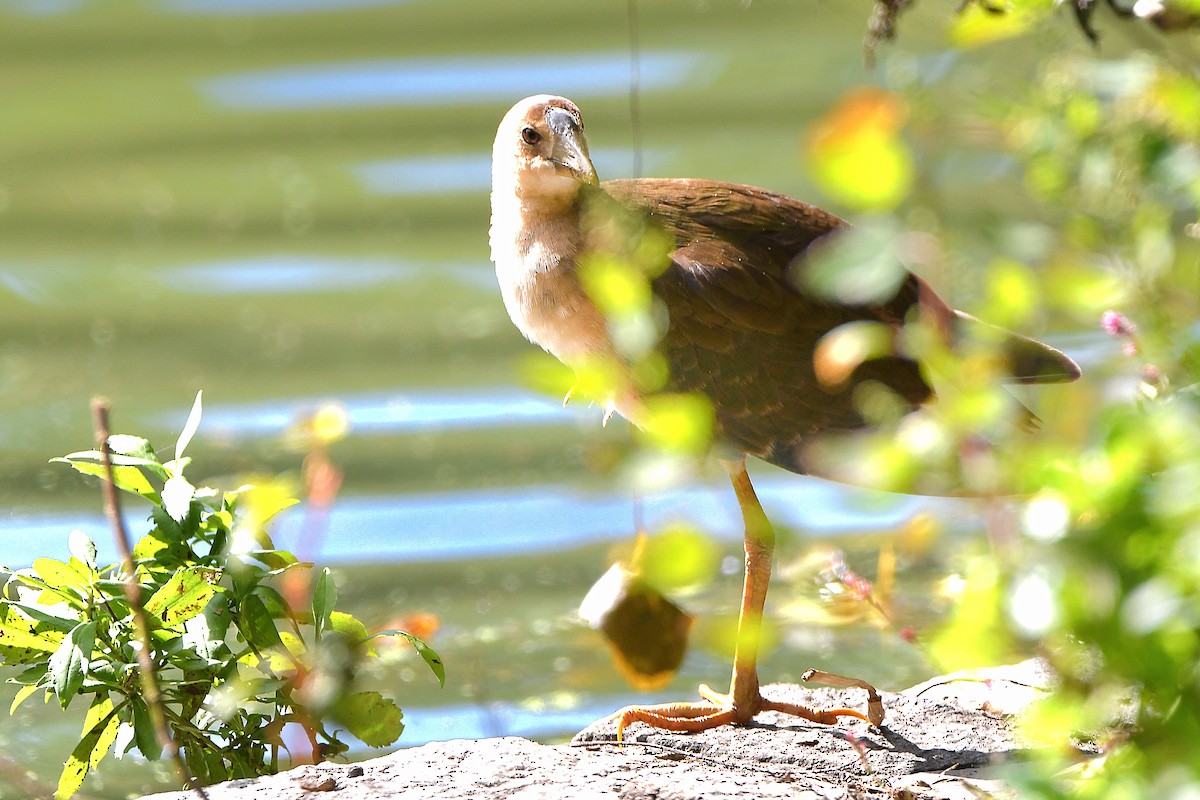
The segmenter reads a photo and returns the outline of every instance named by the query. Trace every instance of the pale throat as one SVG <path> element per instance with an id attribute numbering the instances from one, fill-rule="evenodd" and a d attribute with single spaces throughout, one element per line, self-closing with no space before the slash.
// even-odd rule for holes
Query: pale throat
<path id="1" fill-rule="evenodd" d="M 502 296 L 510 318 L 525 337 L 577 371 L 602 358 L 622 363 L 613 345 L 605 319 L 581 285 L 576 274 L 576 257 L 582 245 L 576 200 L 580 184 L 575 180 L 570 194 L 513 191 L 515 187 L 498 185 L 493 189 L 491 239 L 492 255 Z M 626 390 L 617 389 L 615 397 L 598 398 L 608 411 L 618 410 L 626 417 L 635 417 L 636 398 Z"/>

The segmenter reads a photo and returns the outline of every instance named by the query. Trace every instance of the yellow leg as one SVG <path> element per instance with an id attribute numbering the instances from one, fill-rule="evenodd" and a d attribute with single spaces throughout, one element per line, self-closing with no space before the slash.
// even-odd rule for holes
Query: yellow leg
<path id="1" fill-rule="evenodd" d="M 727 724 L 747 724 L 761 710 L 773 710 L 823 724 L 832 724 L 842 717 L 853 717 L 877 724 L 882 721 L 882 711 L 876 721 L 853 709 L 815 711 L 802 705 L 776 702 L 764 699 L 760 692 L 757 671 L 758 646 L 775 542 L 775 533 L 753 489 L 743 459 L 722 462 L 729 475 L 738 499 L 744 524 L 745 575 L 730 689 L 726 696 L 702 684 L 698 690 L 705 702 L 633 706 L 621 709 L 613 715 L 617 722 L 617 740 L 621 741 L 625 727 L 634 722 L 642 722 L 658 728 L 675 731 L 701 731 Z M 868 688 L 873 698 L 878 698 L 873 689 L 860 682 L 852 682 Z"/>

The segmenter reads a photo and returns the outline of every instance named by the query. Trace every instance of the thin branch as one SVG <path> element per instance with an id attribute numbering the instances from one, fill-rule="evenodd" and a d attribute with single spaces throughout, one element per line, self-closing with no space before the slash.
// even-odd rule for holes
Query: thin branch
<path id="1" fill-rule="evenodd" d="M 191 774 L 167 728 L 166 716 L 151 654 L 151 643 L 130 543 L 120 511 L 120 502 L 109 447 L 109 404 L 106 399 L 97 397 L 92 400 L 97 449 L 100 454 L 106 478 L 102 483 L 105 512 L 112 528 L 125 575 L 124 592 L 130 606 L 140 647 L 137 655 L 143 698 L 147 705 L 156 736 L 164 751 L 172 761 L 185 787 L 193 789 L 202 800 L 208 800 L 208 795 Z"/>

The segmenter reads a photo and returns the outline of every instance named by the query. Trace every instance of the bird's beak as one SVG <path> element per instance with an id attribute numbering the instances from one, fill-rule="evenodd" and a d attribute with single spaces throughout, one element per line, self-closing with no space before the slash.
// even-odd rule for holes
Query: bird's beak
<path id="1" fill-rule="evenodd" d="M 561 108 L 551 107 L 546 111 L 546 118 L 550 127 L 555 133 L 554 146 L 550 156 L 552 161 L 565 169 L 574 177 L 582 182 L 594 185 L 598 184 L 598 177 L 590 158 L 586 138 L 579 123 L 571 113 Z"/>

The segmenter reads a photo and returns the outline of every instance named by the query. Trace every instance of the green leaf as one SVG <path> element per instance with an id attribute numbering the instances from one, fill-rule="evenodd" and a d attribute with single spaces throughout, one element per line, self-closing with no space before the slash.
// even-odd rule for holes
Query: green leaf
<path id="1" fill-rule="evenodd" d="M 61 706 L 65 709 L 81 687 L 86 676 L 94 645 L 96 626 L 94 622 L 88 621 L 79 624 L 67 636 L 49 659 L 49 675 L 53 689 L 58 697 Z"/>
<path id="2" fill-rule="evenodd" d="M 316 632 L 316 637 L 319 639 L 330 622 L 330 616 L 337 602 L 337 587 L 331 575 L 331 571 L 327 566 L 322 572 L 316 583 L 312 600 L 313 622 Z"/>
<path id="3" fill-rule="evenodd" d="M 395 703 L 374 691 L 365 691 L 348 695 L 338 703 L 336 710 L 337 719 L 356 737 L 371 747 L 381 747 L 393 744 L 403 731 L 402 713 Z"/>
<path id="4" fill-rule="evenodd" d="M 184 632 L 181 638 L 183 646 L 193 649 L 198 657 L 209 663 L 216 663 L 227 650 L 224 638 L 230 622 L 230 615 L 226 606 L 227 599 L 218 592 L 205 606 L 204 613 L 187 620 L 184 624 Z"/>
<path id="5" fill-rule="evenodd" d="M 115 485 L 121 490 L 142 496 L 156 503 L 160 502 L 159 496 L 140 469 L 136 466 L 127 466 L 114 463 L 113 472 Z M 102 464 L 76 461 L 72 460 L 68 457 L 50 460 L 67 463 L 78 472 L 107 480 L 107 473 Z"/>
<path id="6" fill-rule="evenodd" d="M 260 562 L 270 570 L 272 574 L 278 574 L 287 569 L 301 564 L 298 558 L 289 551 L 273 550 L 255 550 L 247 552 L 246 556 Z"/>
<path id="7" fill-rule="evenodd" d="M 445 670 L 444 665 L 439 655 L 421 639 L 407 632 L 400 630 L 384 630 L 368 636 L 364 641 L 383 636 L 400 636 L 406 638 L 412 645 L 439 681 L 440 686 L 444 687 L 445 681 Z"/>
<path id="8" fill-rule="evenodd" d="M 202 416 L 202 391 L 198 391 L 187 420 L 176 444 L 175 455 L 176 462 L 182 459 L 183 454 L 197 430 Z"/>
<path id="9" fill-rule="evenodd" d="M 0 606 L 0 657 L 8 665 L 34 662 L 45 657 L 44 654 L 56 652 L 65 634 L 49 627 L 46 623 L 33 621 L 11 610 L 10 604 L 6 603 Z"/>
<path id="10" fill-rule="evenodd" d="M 970 3 L 965 5 L 952 23 L 949 32 L 951 42 L 956 46 L 966 48 L 978 46 L 1003 39 L 1018 36 L 1028 32 L 1055 10 L 1057 4 L 1052 0 L 1011 0 L 996 9 L 985 3 Z"/>
<path id="11" fill-rule="evenodd" d="M 272 616 L 260 598 L 254 594 L 249 594 L 241 602 L 238 616 L 239 626 L 244 638 L 250 643 L 261 650 L 272 647 L 282 647 L 282 642 Z"/>
<path id="12" fill-rule="evenodd" d="M 914 158 L 901 133 L 906 115 L 902 101 L 890 92 L 864 87 L 846 93 L 812 128 L 805 148 L 812 178 L 822 190 L 842 203 L 860 210 L 886 211 L 895 208 L 910 192 L 914 176 Z"/>
<path id="13" fill-rule="evenodd" d="M 85 718 L 83 736 L 68 759 L 60 776 L 54 800 L 69 800 L 80 788 L 88 772 L 95 769 L 108 752 L 116 737 L 120 722 L 111 700 L 107 695 L 97 695 Z"/>
<path id="14" fill-rule="evenodd" d="M 176 521 L 182 523 L 187 517 L 191 508 L 191 504 L 196 491 L 193 485 L 181 476 L 176 476 L 167 480 L 161 493 L 163 506 L 167 513 Z"/>
<path id="15" fill-rule="evenodd" d="M 141 461 L 148 461 L 157 463 L 158 459 L 149 441 L 142 437 L 123 434 L 113 434 L 108 437 L 108 447 L 113 455 L 132 457 Z"/>
<path id="16" fill-rule="evenodd" d="M 17 691 L 11 704 L 9 712 L 11 717 L 17 709 L 26 699 L 34 694 L 41 688 L 36 682 L 32 684 L 26 685 Z"/>
<path id="17" fill-rule="evenodd" d="M 70 609 L 64 609 L 59 605 L 44 605 L 24 603 L 9 601 L 8 606 L 19 609 L 37 623 L 43 623 L 51 629 L 61 632 L 65 634 L 72 630 L 79 622 L 78 612 Z M 54 613 L 59 611 L 63 613 Z"/>
<path id="18" fill-rule="evenodd" d="M 85 534 L 79 530 L 73 530 L 68 536 L 68 548 L 74 558 L 85 564 L 90 568 L 94 568 L 96 564 L 97 549 L 95 543 Z"/>
<path id="19" fill-rule="evenodd" d="M 864 220 L 852 229 L 842 232 L 813 250 L 809 258 L 798 264 L 799 271 L 794 277 L 803 289 L 819 298 L 852 305 L 870 305 L 882 303 L 893 296 L 908 274 L 904 265 L 901 243 L 903 231 L 893 217 L 877 217 Z"/>
<path id="20" fill-rule="evenodd" d="M 177 570 L 171 577 L 146 603 L 144 607 L 146 612 L 152 615 L 168 627 L 177 625 L 203 612 L 210 598 L 222 589 L 213 583 L 217 577 L 216 571 L 203 567 L 188 567 Z"/>
<path id="21" fill-rule="evenodd" d="M 330 624 L 333 630 L 354 642 L 366 642 L 369 638 L 365 625 L 352 615 L 344 612 L 330 611 Z"/>
<path id="22" fill-rule="evenodd" d="M 156 761 L 161 757 L 162 745 L 153 724 L 152 717 L 145 702 L 139 698 L 135 698 L 132 705 L 133 709 L 134 740 L 137 748 L 148 761 Z"/>
<path id="23" fill-rule="evenodd" d="M 264 584 L 260 584 L 251 591 L 262 600 L 266 609 L 273 619 L 287 619 L 293 616 L 286 598 L 274 587 Z"/>
<path id="24" fill-rule="evenodd" d="M 35 560 L 32 565 L 35 572 L 52 588 L 73 590 L 81 594 L 86 594 L 92 578 L 90 570 L 77 568 L 76 564 L 69 564 L 49 558 L 43 557 Z"/>

